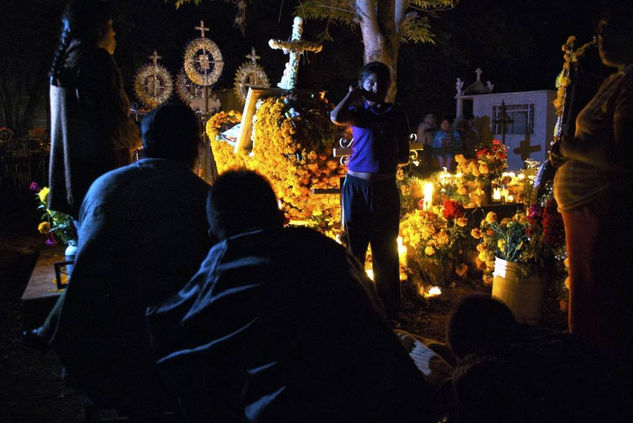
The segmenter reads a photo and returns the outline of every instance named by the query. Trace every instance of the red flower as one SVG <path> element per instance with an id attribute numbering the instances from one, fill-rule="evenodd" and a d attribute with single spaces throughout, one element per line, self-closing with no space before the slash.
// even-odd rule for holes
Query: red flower
<path id="1" fill-rule="evenodd" d="M 501 145 L 501 144 L 500 140 L 496 139 L 493 139 L 492 142 L 493 145 Z"/>
<path id="2" fill-rule="evenodd" d="M 444 200 L 443 207 L 443 213 L 444 217 L 448 220 L 452 220 L 456 218 L 464 217 L 465 211 L 464 206 L 460 203 L 456 201 L 446 199 L 448 200 Z"/>

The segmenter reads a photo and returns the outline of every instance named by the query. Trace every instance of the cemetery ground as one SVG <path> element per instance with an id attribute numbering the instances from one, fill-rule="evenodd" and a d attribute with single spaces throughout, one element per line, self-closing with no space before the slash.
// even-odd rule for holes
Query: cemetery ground
<path id="1" fill-rule="evenodd" d="M 21 344 L 22 318 L 20 300 L 40 251 L 45 248 L 43 236 L 36 229 L 40 217 L 35 205 L 32 192 L 18 192 L 4 184 L 0 188 L 0 196 L 3 205 L 0 211 L 0 422 L 80 422 L 86 419 L 86 407 L 91 403 L 82 391 L 67 386 L 61 379 L 62 366 L 53 352 L 42 353 L 25 347 Z M 415 333 L 427 338 L 443 341 L 445 337 L 445 325 L 452 309 L 463 296 L 474 293 L 490 293 L 490 288 L 482 286 L 481 282 L 464 280 L 443 288 L 442 296 L 427 301 L 415 293 L 414 282 L 420 277 L 419 270 L 412 264 L 409 281 L 403 283 L 403 304 L 400 316 L 401 329 Z M 544 326 L 560 329 L 564 328 L 565 319 L 556 302 L 545 300 L 542 322 Z"/>

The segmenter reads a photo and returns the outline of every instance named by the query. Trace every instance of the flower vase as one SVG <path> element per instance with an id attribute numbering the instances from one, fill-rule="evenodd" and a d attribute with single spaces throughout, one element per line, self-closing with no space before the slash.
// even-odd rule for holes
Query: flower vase
<path id="1" fill-rule="evenodd" d="M 524 268 L 520 264 L 507 261 L 495 256 L 495 265 L 493 275 L 493 279 L 492 296 L 506 304 L 510 309 L 519 323 L 523 323 L 535 325 L 540 321 L 543 298 L 544 286 L 543 278 L 538 275 L 532 275 L 525 277 L 521 277 L 526 273 Z"/>
<path id="2" fill-rule="evenodd" d="M 74 262 L 76 253 L 77 251 L 77 241 L 75 240 L 69 240 L 66 248 L 64 253 L 65 255 L 65 259 L 68 263 L 70 261 Z M 72 272 L 73 266 L 73 264 L 67 264 L 66 267 L 66 272 L 69 279 Z"/>

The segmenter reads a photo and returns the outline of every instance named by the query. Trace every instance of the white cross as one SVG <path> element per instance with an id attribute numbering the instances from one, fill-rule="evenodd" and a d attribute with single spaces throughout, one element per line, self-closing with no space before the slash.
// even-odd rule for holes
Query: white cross
<path id="1" fill-rule="evenodd" d="M 311 51 L 317 53 L 322 50 L 322 44 L 306 41 L 301 39 L 303 23 L 303 18 L 298 16 L 294 18 L 292 35 L 290 41 L 277 40 L 273 39 L 269 40 L 269 46 L 274 49 L 281 49 L 285 54 L 289 54 L 289 59 L 285 66 L 285 69 L 281 81 L 276 86 L 288 90 L 294 89 L 296 85 L 299 65 L 299 57 L 306 51 Z"/>
<path id="2" fill-rule="evenodd" d="M 477 81 L 480 81 L 481 79 L 481 75 L 483 71 L 479 68 L 477 68 L 475 72 L 476 72 L 477 76 Z"/>

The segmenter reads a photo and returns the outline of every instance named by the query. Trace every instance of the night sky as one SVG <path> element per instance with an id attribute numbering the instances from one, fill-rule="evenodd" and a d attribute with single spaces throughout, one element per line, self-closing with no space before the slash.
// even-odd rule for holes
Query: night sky
<path id="1" fill-rule="evenodd" d="M 575 34 L 581 44 L 590 40 L 597 7 L 596 2 L 531 0 L 462 0 L 457 8 L 430 18 L 436 37 L 436 44 L 405 44 L 401 46 L 399 60 L 398 101 L 409 110 L 410 119 L 414 124 L 428 111 L 451 119 L 454 115 L 455 78 L 461 77 L 467 87 L 474 80 L 477 66 L 483 70 L 482 81 L 493 81 L 496 92 L 554 89 L 554 80 L 562 65 L 561 46 L 569 35 Z M 122 70 L 131 98 L 133 77 L 138 68 L 149 61 L 148 57 L 155 48 L 163 58 L 161 62 L 175 76 L 182 65 L 182 54 L 187 43 L 200 34 L 194 28 L 202 18 L 211 30 L 207 36 L 216 42 L 223 54 L 225 63 L 223 74 L 214 88 L 232 88 L 235 71 L 254 45 L 272 83 L 276 84 L 281 77 L 286 57 L 279 51 L 270 49 L 266 42 L 271 38 L 287 39 L 290 35 L 295 1 L 270 0 L 249 2 L 245 37 L 232 24 L 235 12 L 231 2 L 204 0 L 200 6 L 186 5 L 178 9 L 160 0 L 118 1 L 115 23 L 118 44 L 115 56 Z M 33 95 L 46 96 L 46 69 L 49 65 L 59 32 L 59 23 L 64 1 L 36 0 L 6 0 L 3 7 L 12 19 L 7 19 L 1 32 L 3 79 L 18 78 L 27 73 L 33 78 L 44 82 L 28 92 Z M 362 45 L 359 32 L 344 28 L 330 28 L 335 41 L 325 43 L 322 53 L 309 55 L 301 64 L 299 87 L 326 91 L 330 101 L 338 101 L 349 83 L 353 82 L 362 63 Z M 324 27 L 321 22 L 307 22 L 304 29 L 304 39 L 315 40 Z"/>

